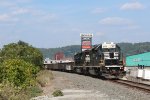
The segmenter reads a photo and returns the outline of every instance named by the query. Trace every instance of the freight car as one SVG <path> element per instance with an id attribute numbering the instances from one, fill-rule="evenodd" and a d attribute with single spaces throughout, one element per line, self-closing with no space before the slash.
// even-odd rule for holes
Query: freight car
<path id="1" fill-rule="evenodd" d="M 73 71 L 73 67 L 74 63 L 73 61 L 65 60 L 51 60 L 48 58 L 47 57 L 44 61 L 44 69 L 53 70 L 61 71 L 65 71 L 72 72 Z"/>
<path id="2" fill-rule="evenodd" d="M 90 50 L 86 50 L 82 52 L 78 53 L 75 55 L 74 56 L 74 63 L 73 70 L 78 73 L 89 74 L 100 76 L 104 76 L 106 78 L 120 78 L 124 76 L 125 72 L 124 72 L 123 55 L 122 55 L 120 47 L 116 44 L 112 42 L 110 43 L 103 42 L 105 43 L 98 45 L 94 47 Z"/>

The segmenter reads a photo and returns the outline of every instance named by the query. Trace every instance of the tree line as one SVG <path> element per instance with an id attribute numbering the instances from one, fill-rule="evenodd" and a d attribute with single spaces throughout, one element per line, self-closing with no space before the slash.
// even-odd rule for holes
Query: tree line
<path id="1" fill-rule="evenodd" d="M 140 43 L 117 43 L 121 48 L 122 51 L 125 57 L 126 56 L 137 54 L 146 52 L 150 52 L 150 42 L 142 42 Z M 76 55 L 76 53 L 81 51 L 80 47 L 81 49 L 81 46 L 79 45 L 70 45 L 72 46 L 68 46 L 57 48 L 39 48 L 39 49 L 42 53 L 44 57 L 44 58 L 48 58 L 47 57 L 52 59 L 54 58 L 54 54 L 57 52 L 64 52 L 65 56 L 68 57 L 72 57 L 72 59 L 75 53 Z"/>

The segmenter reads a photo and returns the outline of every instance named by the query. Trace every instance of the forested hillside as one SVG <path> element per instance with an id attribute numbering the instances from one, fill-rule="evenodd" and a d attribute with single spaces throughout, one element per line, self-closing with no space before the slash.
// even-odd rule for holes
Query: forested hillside
<path id="1" fill-rule="evenodd" d="M 137 54 L 145 52 L 150 52 L 150 42 L 143 42 L 141 43 L 118 43 L 118 44 L 121 48 L 123 53 L 124 53 L 125 56 L 134 55 L 132 54 Z M 53 59 L 55 53 L 58 52 L 64 52 L 65 56 L 68 57 L 73 57 L 74 54 L 78 52 L 80 52 L 80 45 L 71 45 L 73 46 L 69 46 L 58 48 L 51 48 L 47 49 L 43 48 L 40 48 L 40 50 L 43 54 L 44 58 L 48 57 L 52 59 Z"/>
<path id="2" fill-rule="evenodd" d="M 63 52 L 64 53 L 66 57 L 73 57 L 74 54 L 80 51 L 80 46 L 78 45 L 70 45 L 72 46 L 68 46 L 59 48 L 51 48 L 47 49 L 43 48 L 40 48 L 40 50 L 43 54 L 44 58 L 48 58 L 46 57 L 53 59 L 55 53 L 59 52 Z"/>
<path id="3" fill-rule="evenodd" d="M 127 56 L 137 54 L 146 52 L 150 52 L 150 42 L 142 42 L 140 43 L 119 43 L 117 44 L 121 47 L 122 51 L 126 57 Z"/>

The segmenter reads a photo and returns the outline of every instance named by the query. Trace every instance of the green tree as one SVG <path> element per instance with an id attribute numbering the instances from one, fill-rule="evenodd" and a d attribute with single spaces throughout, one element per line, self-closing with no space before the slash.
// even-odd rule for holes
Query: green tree
<path id="1" fill-rule="evenodd" d="M 43 56 L 41 52 L 36 48 L 33 47 L 22 41 L 17 42 L 19 43 L 12 43 L 4 46 L 4 49 L 3 47 L 0 53 L 0 57 L 1 61 L 2 62 L 8 59 L 22 59 L 27 62 L 29 62 L 35 65 L 36 66 L 42 66 L 43 60 Z"/>
<path id="2" fill-rule="evenodd" d="M 8 82 L 15 87 L 19 87 L 24 88 L 28 86 L 34 85 L 35 80 L 37 72 L 38 72 L 38 67 L 36 67 L 32 64 L 24 61 L 25 60 L 17 59 L 8 59 L 10 60 L 5 60 L 2 65 L 1 69 L 4 69 L 1 71 L 1 75 L 2 81 L 7 83 Z"/>

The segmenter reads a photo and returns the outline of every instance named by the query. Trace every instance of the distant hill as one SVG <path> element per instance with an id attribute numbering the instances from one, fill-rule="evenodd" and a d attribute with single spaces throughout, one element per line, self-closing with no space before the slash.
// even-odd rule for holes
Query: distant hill
<path id="1" fill-rule="evenodd" d="M 150 52 L 150 42 L 143 42 L 141 43 L 118 43 L 118 44 L 121 48 L 123 53 L 124 53 L 125 56 L 129 56 L 130 55 L 142 53 L 146 52 Z M 43 48 L 39 48 L 40 50 L 43 54 L 44 58 L 48 57 L 49 58 L 53 59 L 55 53 L 58 52 L 64 52 L 65 56 L 68 57 L 73 57 L 74 54 L 78 52 L 80 52 L 80 45 L 70 45 L 72 46 L 67 46 L 59 48 L 47 48 L 49 49 Z"/>
<path id="2" fill-rule="evenodd" d="M 142 42 L 140 43 L 119 43 L 117 44 L 121 47 L 122 51 L 126 57 L 127 56 L 137 54 L 146 52 L 150 52 L 150 42 Z"/>
<path id="3" fill-rule="evenodd" d="M 40 50 L 43 54 L 44 58 L 48 58 L 47 57 L 51 59 L 55 58 L 54 57 L 54 54 L 58 52 L 63 52 L 64 53 L 66 57 L 73 57 L 74 54 L 78 52 L 80 52 L 80 46 L 78 45 L 70 45 L 72 46 L 67 46 L 59 48 L 51 48 L 47 49 L 43 48 L 39 48 Z"/>

